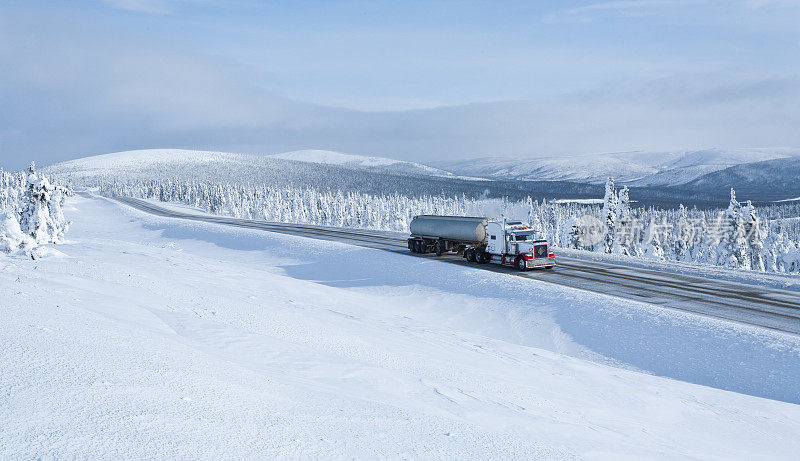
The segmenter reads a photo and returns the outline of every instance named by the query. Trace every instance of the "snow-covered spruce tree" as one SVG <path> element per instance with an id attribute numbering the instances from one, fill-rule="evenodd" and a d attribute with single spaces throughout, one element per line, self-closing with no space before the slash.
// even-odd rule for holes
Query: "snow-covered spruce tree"
<path id="1" fill-rule="evenodd" d="M 11 185 L 10 182 L 10 175 L 1 168 L 0 169 L 0 210 L 7 210 L 10 206 L 10 201 L 9 190 Z"/>
<path id="2" fill-rule="evenodd" d="M 640 255 L 647 258 L 662 260 L 664 259 L 664 253 L 662 239 L 664 224 L 658 223 L 655 217 L 652 217 L 647 226 L 644 232 Z"/>
<path id="3" fill-rule="evenodd" d="M 35 169 L 35 164 L 32 162 L 27 172 L 27 186 L 23 196 L 19 223 L 21 231 L 30 236 L 36 244 L 51 243 L 61 243 L 69 223 L 64 218 L 61 206 L 63 199 L 64 191 L 51 184 L 48 178 L 37 173 Z M 55 212 L 53 208 L 54 192 L 56 197 Z"/>
<path id="4" fill-rule="evenodd" d="M 567 225 L 569 229 L 567 237 L 568 248 L 577 249 L 584 249 L 582 243 L 584 241 L 583 237 L 583 233 L 579 219 L 575 217 L 571 217 Z"/>
<path id="5" fill-rule="evenodd" d="M 20 229 L 17 213 L 8 209 L 0 210 L 0 252 L 5 253 L 10 253 L 36 246 L 34 240 Z"/>
<path id="6" fill-rule="evenodd" d="M 20 227 L 23 232 L 29 235 L 34 239 L 36 243 L 48 243 L 50 239 L 51 220 L 49 203 L 54 189 L 46 178 L 40 178 L 35 169 L 35 164 L 31 163 L 27 176 L 27 187 L 24 195 L 20 221 Z"/>
<path id="7" fill-rule="evenodd" d="M 630 207 L 629 190 L 626 185 L 618 192 L 618 200 L 616 218 L 615 235 L 613 253 L 630 256 L 636 256 L 636 243 L 639 238 L 640 228 L 639 230 L 638 221 L 632 213 Z"/>
<path id="8" fill-rule="evenodd" d="M 33 239 L 21 230 L 19 221 L 20 217 L 20 209 L 19 198 L 23 193 L 22 187 L 24 174 L 20 173 L 13 174 L 0 170 L 0 253 L 10 253 L 29 248 L 35 246 Z"/>
<path id="9" fill-rule="evenodd" d="M 724 224 L 722 227 L 722 237 L 718 247 L 716 264 L 724 267 L 733 268 L 750 269 L 750 256 L 742 214 L 741 205 L 736 199 L 735 191 L 732 187 L 730 203 L 724 214 Z"/>
<path id="10" fill-rule="evenodd" d="M 51 242 L 56 243 L 64 243 L 66 231 L 67 233 L 72 222 L 67 221 L 63 213 L 63 206 L 67 197 L 72 195 L 72 190 L 68 187 L 64 187 L 56 185 L 51 195 L 50 207 L 51 237 Z"/>
<path id="11" fill-rule="evenodd" d="M 605 193 L 602 212 L 602 219 L 606 228 L 606 233 L 601 243 L 604 252 L 609 254 L 613 252 L 614 247 L 616 224 L 617 226 L 617 208 L 618 200 L 614 185 L 613 178 L 609 177 L 605 185 Z"/>
<path id="12" fill-rule="evenodd" d="M 683 204 L 680 204 L 679 207 L 677 219 L 674 224 L 672 231 L 672 256 L 675 261 L 687 261 L 691 260 L 691 248 L 696 244 L 695 240 L 696 230 L 689 220 L 687 215 L 687 211 Z"/>
<path id="13" fill-rule="evenodd" d="M 746 206 L 741 209 L 748 249 L 748 257 L 750 265 L 749 269 L 764 272 L 765 268 L 763 257 L 762 255 L 764 246 L 763 243 L 763 237 L 760 226 L 760 222 L 755 209 L 750 200 L 748 200 Z"/>

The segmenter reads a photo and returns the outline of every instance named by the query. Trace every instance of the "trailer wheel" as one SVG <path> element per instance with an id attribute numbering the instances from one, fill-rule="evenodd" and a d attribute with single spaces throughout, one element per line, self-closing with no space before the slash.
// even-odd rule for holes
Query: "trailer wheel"
<path id="1" fill-rule="evenodd" d="M 415 241 L 411 239 L 408 239 L 407 245 L 409 250 L 412 252 L 416 251 L 415 250 Z"/>
<path id="2" fill-rule="evenodd" d="M 413 243 L 413 251 L 416 253 L 421 253 L 421 243 L 419 240 L 415 240 Z"/>
<path id="3" fill-rule="evenodd" d="M 441 256 L 443 252 L 442 249 L 442 243 L 441 241 L 437 241 L 434 246 L 434 250 L 436 254 L 436 256 Z"/>
<path id="4" fill-rule="evenodd" d="M 520 257 L 517 260 L 516 266 L 518 270 L 523 271 L 525 271 L 527 268 L 526 263 L 524 258 Z"/>

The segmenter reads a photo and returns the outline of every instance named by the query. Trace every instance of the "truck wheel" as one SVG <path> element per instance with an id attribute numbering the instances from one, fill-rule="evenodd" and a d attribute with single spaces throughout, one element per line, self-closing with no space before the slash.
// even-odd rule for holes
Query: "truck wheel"
<path id="1" fill-rule="evenodd" d="M 476 262 L 475 251 L 471 249 L 466 249 L 464 252 L 464 256 L 467 260 L 469 262 Z"/>
<path id="2" fill-rule="evenodd" d="M 487 257 L 485 252 L 481 251 L 477 251 L 477 262 L 480 264 L 485 264 L 487 261 Z"/>
<path id="3" fill-rule="evenodd" d="M 443 252 L 442 249 L 442 243 L 439 241 L 438 240 L 435 244 L 434 248 L 436 255 L 437 256 L 441 256 Z"/>
<path id="4" fill-rule="evenodd" d="M 521 257 L 517 259 L 517 261 L 516 266 L 518 270 L 523 271 L 525 271 L 527 268 L 526 263 L 524 258 Z"/>

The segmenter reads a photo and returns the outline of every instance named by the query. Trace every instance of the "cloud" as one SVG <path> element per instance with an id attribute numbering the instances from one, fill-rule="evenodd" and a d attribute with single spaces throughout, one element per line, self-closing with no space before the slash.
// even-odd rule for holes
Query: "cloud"
<path id="1" fill-rule="evenodd" d="M 715 22 L 738 12 L 750 13 L 757 12 L 777 12 L 783 14 L 790 10 L 800 11 L 800 4 L 795 0 L 737 0 L 729 2 L 716 2 L 712 0 L 613 0 L 586 4 L 581 6 L 557 10 L 545 16 L 545 22 L 588 22 L 608 18 L 626 18 L 663 17 L 667 15 L 679 16 L 694 21 Z"/>
<path id="2" fill-rule="evenodd" d="M 561 10 L 548 15 L 547 20 L 551 21 L 572 20 L 578 20 L 587 21 L 606 16 L 629 17 L 640 17 L 646 15 L 655 14 L 659 11 L 668 8 L 683 6 L 692 3 L 704 3 L 701 1 L 693 0 L 617 0 L 595 3 Z"/>
<path id="3" fill-rule="evenodd" d="M 37 16 L 31 22 L 0 18 L 0 108 L 0 163 L 8 169 L 24 167 L 31 159 L 44 164 L 73 157 L 130 149 L 162 147 L 194 148 L 263 153 L 309 148 L 321 148 L 426 161 L 484 156 L 552 156 L 607 151 L 648 150 L 713 147 L 800 146 L 800 68 L 783 71 L 685 67 L 642 78 L 633 66 L 577 91 L 566 86 L 560 92 L 550 91 L 524 101 L 502 101 L 400 111 L 361 111 L 317 105 L 286 98 L 274 92 L 245 64 L 169 45 L 162 35 L 124 35 L 111 25 L 100 31 L 66 22 L 58 15 L 50 18 Z M 582 72 L 598 63 L 575 62 L 575 72 Z"/>
<path id="4" fill-rule="evenodd" d="M 114 8 L 151 14 L 165 14 L 172 11 L 171 5 L 166 0 L 100 0 L 104 3 Z"/>
<path id="5" fill-rule="evenodd" d="M 206 0 L 98 0 L 102 3 L 107 5 L 112 8 L 127 11 L 131 11 L 148 14 L 163 15 L 173 13 L 178 7 L 183 5 L 198 4 L 206 2 Z"/>

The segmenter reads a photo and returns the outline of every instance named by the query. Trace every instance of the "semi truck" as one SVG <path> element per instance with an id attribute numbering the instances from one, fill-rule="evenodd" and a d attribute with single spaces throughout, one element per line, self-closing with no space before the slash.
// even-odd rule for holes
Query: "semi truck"
<path id="1" fill-rule="evenodd" d="M 522 271 L 535 268 L 550 269 L 555 266 L 555 256 L 546 239 L 538 238 L 535 230 L 518 221 L 498 220 L 482 217 L 421 215 L 413 218 L 410 225 L 411 235 L 408 239 L 408 249 L 415 253 L 434 253 L 438 256 L 448 253 L 460 254 L 469 261 L 481 264 L 491 263 L 514 267 Z"/>

